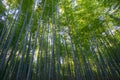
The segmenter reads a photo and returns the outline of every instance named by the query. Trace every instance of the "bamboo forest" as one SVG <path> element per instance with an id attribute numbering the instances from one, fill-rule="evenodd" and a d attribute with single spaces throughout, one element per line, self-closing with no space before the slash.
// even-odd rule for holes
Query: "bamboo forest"
<path id="1" fill-rule="evenodd" d="M 0 80 L 120 80 L 120 0 L 0 0 Z"/>

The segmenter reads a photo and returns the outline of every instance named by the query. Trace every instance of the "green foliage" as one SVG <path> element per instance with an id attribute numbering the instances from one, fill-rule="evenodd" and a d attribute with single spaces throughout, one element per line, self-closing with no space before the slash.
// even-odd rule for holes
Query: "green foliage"
<path id="1" fill-rule="evenodd" d="M 120 22 L 119 24 L 120 18 L 120 11 L 119 0 L 62 0 L 6 0 L 6 3 L 9 7 L 9 9 L 5 8 L 6 7 L 0 0 L 0 59 L 0 79 L 7 80 L 40 80 L 38 79 L 47 80 L 80 80 L 89 79 L 93 80 L 114 79 L 116 80 L 120 78 L 120 73 L 119 69 L 120 65 L 120 58 L 119 60 L 120 52 Z M 1 17 L 5 17 L 5 20 L 1 20 Z"/>

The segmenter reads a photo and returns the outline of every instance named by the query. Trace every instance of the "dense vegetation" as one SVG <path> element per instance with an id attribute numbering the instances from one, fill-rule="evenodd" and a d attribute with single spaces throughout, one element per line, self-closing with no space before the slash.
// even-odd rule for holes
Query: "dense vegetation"
<path id="1" fill-rule="evenodd" d="M 120 0 L 0 0 L 0 80 L 116 80 L 120 79 Z"/>

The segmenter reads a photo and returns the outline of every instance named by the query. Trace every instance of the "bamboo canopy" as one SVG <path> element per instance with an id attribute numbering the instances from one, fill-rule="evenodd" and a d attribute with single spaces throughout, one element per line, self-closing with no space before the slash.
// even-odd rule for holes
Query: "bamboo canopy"
<path id="1" fill-rule="evenodd" d="M 120 0 L 1 0 L 0 3 L 0 80 L 119 80 L 120 78 Z"/>

